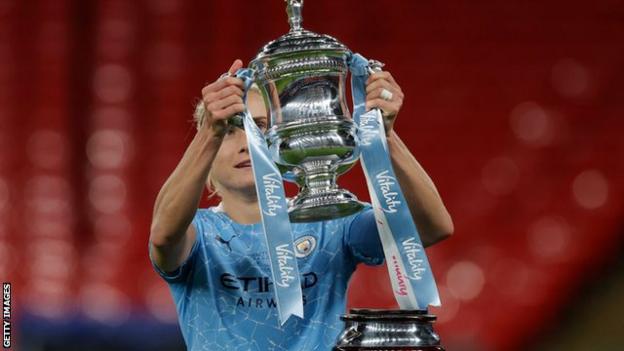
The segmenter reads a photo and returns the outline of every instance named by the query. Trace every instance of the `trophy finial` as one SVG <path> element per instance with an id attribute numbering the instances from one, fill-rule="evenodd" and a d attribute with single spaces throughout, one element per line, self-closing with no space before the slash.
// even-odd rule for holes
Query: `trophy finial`
<path id="1" fill-rule="evenodd" d="M 291 28 L 290 30 L 291 32 L 296 31 L 300 31 L 302 28 L 302 24 L 303 20 L 302 15 L 303 0 L 285 0 L 287 3 L 287 7 L 286 11 L 288 16 L 289 22 Z"/>

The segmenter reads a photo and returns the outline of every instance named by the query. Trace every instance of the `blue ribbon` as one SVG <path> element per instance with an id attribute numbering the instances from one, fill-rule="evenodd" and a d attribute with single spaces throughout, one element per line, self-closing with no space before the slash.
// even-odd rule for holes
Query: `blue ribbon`
<path id="1" fill-rule="evenodd" d="M 303 319 L 303 305 L 302 292 L 299 273 L 294 249 L 293 240 L 288 214 L 288 209 L 281 174 L 272 159 L 263 134 L 254 121 L 249 112 L 246 108 L 242 116 L 255 180 L 255 184 L 260 206 L 262 222 L 265 235 L 265 241 L 269 255 L 274 292 L 280 322 L 282 326 L 293 314 Z M 245 87 L 243 99 L 246 103 L 247 93 L 253 82 L 253 71 L 249 69 L 241 69 L 237 71 L 236 76 L 242 79 Z"/>
<path id="2" fill-rule="evenodd" d="M 395 296 L 401 308 L 408 309 L 427 309 L 428 305 L 440 306 L 438 290 L 420 236 L 412 218 L 392 167 L 381 112 L 378 108 L 365 112 L 366 92 L 366 82 L 369 76 L 369 67 L 368 60 L 358 54 L 353 54 L 349 61 L 354 109 L 354 122 L 358 125 L 361 153 L 361 159 L 375 208 L 375 213 Z"/>

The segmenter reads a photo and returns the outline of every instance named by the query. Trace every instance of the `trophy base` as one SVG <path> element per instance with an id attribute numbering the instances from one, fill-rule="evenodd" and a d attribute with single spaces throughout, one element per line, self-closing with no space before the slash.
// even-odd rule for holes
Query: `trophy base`
<path id="1" fill-rule="evenodd" d="M 335 189 L 315 194 L 307 193 L 300 194 L 296 197 L 291 199 L 289 207 L 289 217 L 291 222 L 311 222 L 329 220 L 354 214 L 363 209 L 364 205 L 351 193 L 342 189 Z"/>
<path id="2" fill-rule="evenodd" d="M 345 329 L 339 336 L 336 345 L 331 351 L 392 351 L 396 350 L 427 351 L 446 351 L 441 345 L 439 336 L 434 332 L 432 323 L 437 319 L 434 315 L 429 314 L 427 310 L 405 310 L 351 309 L 350 313 L 341 317 L 345 324 Z"/>
<path id="3" fill-rule="evenodd" d="M 351 347 L 348 346 L 344 347 L 336 347 L 331 351 L 396 351 L 400 350 L 403 351 L 445 351 L 444 347 L 438 346 L 417 347 L 407 346 L 396 346 L 388 348 L 375 346 L 373 347 Z"/>

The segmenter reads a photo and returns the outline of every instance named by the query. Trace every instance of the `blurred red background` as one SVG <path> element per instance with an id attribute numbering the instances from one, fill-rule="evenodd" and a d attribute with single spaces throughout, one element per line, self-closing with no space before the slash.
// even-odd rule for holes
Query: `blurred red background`
<path id="1" fill-rule="evenodd" d="M 385 62 L 407 96 L 396 129 L 435 182 L 455 222 L 455 236 L 428 250 L 444 303 L 436 326 L 449 350 L 520 350 L 538 345 L 545 330 L 552 330 L 566 306 L 586 303 L 576 300 L 579 287 L 602 283 L 598 278 L 622 251 L 624 175 L 624 2 L 619 0 L 522 2 L 307 0 L 304 9 L 304 28 L 336 37 L 354 51 Z M 14 306 L 23 320 L 18 331 L 24 350 L 51 350 L 49 335 L 71 339 L 77 329 L 84 339 L 108 328 L 133 325 L 144 326 L 130 336 L 150 338 L 150 330 L 171 331 L 178 342 L 175 310 L 165 283 L 152 271 L 146 254 L 152 205 L 161 185 L 172 171 L 194 133 L 191 114 L 204 84 L 217 78 L 238 57 L 247 63 L 262 45 L 288 31 L 283 1 L 155 1 L 0 0 L 0 278 L 14 283 Z M 349 306 L 395 307 L 384 266 L 377 268 L 360 267 L 351 283 Z M 340 183 L 368 201 L 364 180 L 359 169 L 341 177 Z"/>

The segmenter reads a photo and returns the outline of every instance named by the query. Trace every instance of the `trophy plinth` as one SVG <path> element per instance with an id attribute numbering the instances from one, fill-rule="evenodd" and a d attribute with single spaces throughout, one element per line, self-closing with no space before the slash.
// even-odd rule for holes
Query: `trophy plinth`
<path id="1" fill-rule="evenodd" d="M 400 350 L 423 351 L 445 351 L 441 345 L 439 336 L 434 332 L 432 324 L 435 320 L 435 316 L 428 314 L 426 310 L 386 310 L 364 309 L 351 309 L 349 314 L 341 317 L 345 322 L 345 329 L 340 335 L 333 351 L 343 351 L 370 350 L 383 351 Z"/>

